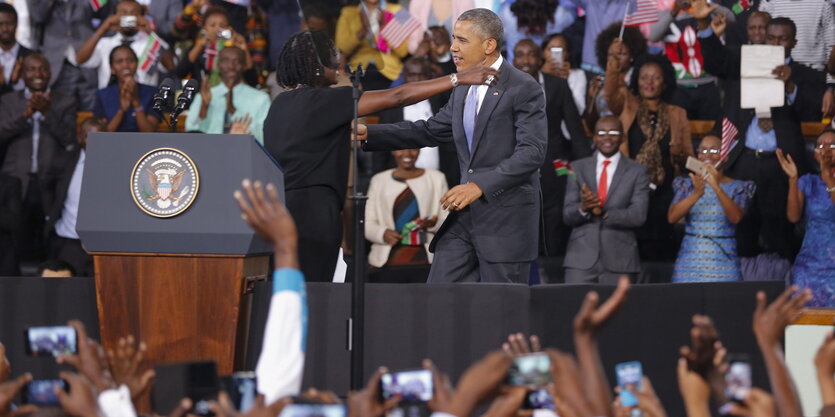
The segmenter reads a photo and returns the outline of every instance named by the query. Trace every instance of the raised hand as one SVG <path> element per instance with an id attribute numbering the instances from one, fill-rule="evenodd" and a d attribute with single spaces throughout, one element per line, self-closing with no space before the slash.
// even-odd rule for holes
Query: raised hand
<path id="1" fill-rule="evenodd" d="M 423 368 L 431 371 L 433 380 L 433 398 L 426 404 L 432 412 L 444 412 L 452 408 L 452 403 L 455 394 L 450 380 L 447 375 L 442 373 L 430 359 L 424 359 L 422 364 Z"/>
<path id="2" fill-rule="evenodd" d="M 382 417 L 389 411 L 398 405 L 400 399 L 396 398 L 390 398 L 384 402 L 380 402 L 381 395 L 380 390 L 380 380 L 383 374 L 388 373 L 387 368 L 379 368 L 372 376 L 364 389 L 360 391 L 350 392 L 347 400 L 349 412 L 349 417 Z"/>
<path id="3" fill-rule="evenodd" d="M 596 415 L 583 389 L 582 378 L 577 363 L 571 355 L 552 349 L 545 349 L 551 361 L 551 369 L 553 382 L 549 387 L 553 398 L 561 416 L 566 415 L 572 415 L 578 417 L 591 417 Z"/>
<path id="4" fill-rule="evenodd" d="M 644 417 L 668 417 L 660 400 L 655 392 L 650 380 L 647 376 L 644 376 L 642 380 L 642 390 L 638 390 L 633 387 L 628 387 L 638 400 L 638 404 L 637 406 L 643 413 Z"/>
<path id="5" fill-rule="evenodd" d="M 98 343 L 88 337 L 84 326 L 79 320 L 72 320 L 68 324 L 76 329 L 77 335 L 77 354 L 71 355 L 62 355 L 56 358 L 56 362 L 60 364 L 68 364 L 74 367 L 83 375 L 91 381 L 99 392 L 117 387 L 115 383 L 106 362 L 104 351 Z"/>
<path id="6" fill-rule="evenodd" d="M 594 291 L 587 293 L 585 299 L 573 321 L 574 334 L 575 338 L 592 338 L 596 336 L 602 328 L 619 310 L 624 304 L 630 285 L 628 277 L 621 277 L 615 290 L 608 300 L 598 307 L 599 295 Z"/>
<path id="7" fill-rule="evenodd" d="M 806 289 L 798 293 L 798 286 L 792 286 L 775 299 L 771 304 L 767 305 L 766 296 L 763 290 L 757 293 L 757 303 L 753 320 L 753 330 L 758 342 L 763 346 L 772 346 L 779 345 L 786 327 L 802 315 L 802 309 L 812 298 L 811 290 Z"/>
<path id="8" fill-rule="evenodd" d="M 60 372 L 59 376 L 69 384 L 69 392 L 57 386 L 55 392 L 64 411 L 74 417 L 100 417 L 101 415 L 98 405 L 96 391 L 93 385 L 83 376 L 75 373 L 65 372 Z"/>
<path id="9" fill-rule="evenodd" d="M 542 351 L 539 339 L 537 335 L 531 335 L 529 339 L 530 343 L 523 333 L 513 333 L 508 336 L 508 341 L 502 345 L 502 350 L 511 357 L 517 357 L 523 355 Z"/>
<path id="10" fill-rule="evenodd" d="M 499 72 L 496 70 L 488 66 L 477 65 L 457 74 L 459 85 L 493 85 L 499 80 Z"/>
<path id="11" fill-rule="evenodd" d="M 688 417 L 710 417 L 710 412 L 709 408 L 710 388 L 708 382 L 698 373 L 689 369 L 687 359 L 682 357 L 678 360 L 677 371 L 677 377 L 680 392 L 683 398 Z"/>
<path id="12" fill-rule="evenodd" d="M 524 403 L 528 390 L 526 387 L 520 386 L 512 386 L 495 399 L 483 417 L 511 417 L 516 416 L 518 412 Z"/>
<path id="13" fill-rule="evenodd" d="M 245 192 L 236 189 L 234 196 L 242 212 L 242 217 L 255 231 L 261 237 L 273 245 L 275 252 L 275 268 L 299 268 L 297 252 L 298 244 L 298 236 L 294 220 L 283 204 L 279 200 L 277 190 L 273 184 L 268 184 L 265 192 L 260 180 L 252 184 L 249 179 L 244 179 L 242 183 Z"/>
<path id="14" fill-rule="evenodd" d="M 706 0 L 693 0 L 692 2 L 693 12 L 694 18 L 698 20 L 704 19 L 708 19 L 713 12 L 720 6 L 718 4 L 708 5 Z"/>
<path id="15" fill-rule="evenodd" d="M 252 122 L 252 118 L 248 112 L 243 116 L 233 118 L 232 123 L 230 127 L 230 134 L 249 134 L 251 133 L 249 128 Z"/>
<path id="16" fill-rule="evenodd" d="M 797 167 L 792 158 L 790 154 L 784 154 L 781 149 L 777 149 L 776 154 L 781 168 L 786 175 L 791 179 L 798 179 L 798 171 Z"/>
<path id="17" fill-rule="evenodd" d="M 119 339 L 116 350 L 110 349 L 107 352 L 108 361 L 113 378 L 117 385 L 126 385 L 130 391 L 132 399 L 135 401 L 150 388 L 152 382 L 155 376 L 154 369 L 149 369 L 144 372 L 140 372 L 140 366 L 147 347 L 144 342 L 136 346 L 136 342 L 133 336 L 130 335 Z"/>
<path id="18" fill-rule="evenodd" d="M 5 354 L 6 350 L 4 344 L 0 342 L 0 383 L 6 382 L 10 376 L 11 372 L 10 364 Z"/>
<path id="19" fill-rule="evenodd" d="M 741 404 L 731 402 L 727 410 L 730 415 L 743 417 L 777 417 L 773 397 L 765 391 L 755 387 L 750 389 L 748 394 Z"/>
<path id="20" fill-rule="evenodd" d="M 727 29 L 727 16 L 723 13 L 718 13 L 713 17 L 711 21 L 710 26 L 712 30 L 717 37 L 721 37 Z"/>
<path id="21" fill-rule="evenodd" d="M 696 314 L 692 318 L 692 322 L 693 326 L 690 331 L 691 339 L 691 345 L 680 347 L 680 355 L 687 360 L 688 369 L 692 370 L 705 377 L 711 369 L 713 365 L 713 360 L 717 352 L 718 332 L 709 316 Z"/>
<path id="22" fill-rule="evenodd" d="M 469 416 L 479 404 L 494 397 L 498 392 L 506 376 L 512 360 L 500 350 L 489 353 L 482 359 L 469 367 L 460 378 L 455 396 L 447 412 L 455 416 Z"/>
<path id="23" fill-rule="evenodd" d="M 12 402 L 19 392 L 32 380 L 32 376 L 30 373 L 26 373 L 12 380 L 0 383 L 0 416 L 5 416 L 9 415 Z"/>
<path id="24" fill-rule="evenodd" d="M 264 396 L 259 394 L 256 398 L 252 408 L 245 413 L 240 413 L 235 407 L 226 392 L 220 392 L 218 395 L 218 401 L 210 403 L 210 410 L 218 417 L 277 417 L 285 406 L 292 403 L 292 398 L 288 397 L 282 398 L 268 405 L 265 402 Z"/>

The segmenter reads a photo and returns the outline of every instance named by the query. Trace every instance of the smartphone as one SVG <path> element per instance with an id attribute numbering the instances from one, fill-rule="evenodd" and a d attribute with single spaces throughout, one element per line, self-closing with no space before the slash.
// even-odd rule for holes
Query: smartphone
<path id="1" fill-rule="evenodd" d="M 24 388 L 21 393 L 23 403 L 34 405 L 41 407 L 60 406 L 60 402 L 54 390 L 59 387 L 69 392 L 69 386 L 67 382 L 61 379 L 41 379 L 30 381 Z"/>
<path id="2" fill-rule="evenodd" d="M 125 27 L 136 27 L 137 23 L 137 17 L 135 16 L 121 16 L 120 19 L 120 26 L 124 28 Z"/>
<path id="3" fill-rule="evenodd" d="M 545 352 L 540 352 L 536 353 L 515 357 L 510 367 L 506 381 L 508 385 L 521 386 L 526 386 L 534 389 L 544 387 L 551 382 L 550 364 L 550 359 Z"/>
<path id="4" fill-rule="evenodd" d="M 725 380 L 726 384 L 725 393 L 727 400 L 737 402 L 742 402 L 745 398 L 750 390 L 752 385 L 752 378 L 750 361 L 747 355 L 728 355 L 729 369 L 725 376 Z"/>
<path id="5" fill-rule="evenodd" d="M 191 398 L 193 405 L 191 413 L 201 416 L 213 416 L 209 408 L 210 401 L 216 400 L 219 389 L 219 381 L 216 371 L 216 365 L 214 361 L 202 361 L 200 362 L 187 362 L 156 366 L 155 370 L 156 376 L 151 394 L 152 410 L 159 415 L 167 415 L 176 408 L 182 398 Z"/>
<path id="6" fill-rule="evenodd" d="M 75 328 L 68 326 L 44 326 L 40 327 L 29 327 L 24 330 L 25 349 L 27 354 L 31 356 L 49 356 L 56 357 L 65 354 L 73 354 L 77 353 L 77 336 Z"/>
<path id="7" fill-rule="evenodd" d="M 232 31 L 229 29 L 222 29 L 218 31 L 218 38 L 221 40 L 230 40 L 232 37 Z"/>
<path id="8" fill-rule="evenodd" d="M 380 384 L 381 388 L 380 390 L 383 401 L 393 398 L 399 398 L 400 403 L 422 403 L 432 400 L 434 389 L 431 371 L 423 369 L 415 369 L 384 374 L 381 378 Z"/>
<path id="9" fill-rule="evenodd" d="M 708 170 L 705 164 L 697 159 L 692 157 L 693 156 L 688 156 L 686 163 L 686 168 L 702 178 L 706 177 L 708 174 Z"/>
<path id="10" fill-rule="evenodd" d="M 549 390 L 544 388 L 528 392 L 523 403 L 522 409 L 529 410 L 538 410 L 540 409 L 555 410 L 556 408 L 554 401 Z"/>
<path id="11" fill-rule="evenodd" d="M 642 391 L 642 379 L 643 375 L 641 362 L 637 361 L 629 361 L 631 362 L 618 363 L 615 367 L 617 383 L 620 388 L 620 401 L 622 406 L 629 407 L 633 407 L 638 405 L 638 401 L 634 393 L 626 387 L 632 385 L 635 390 Z"/>
<path id="12" fill-rule="evenodd" d="M 283 408 L 279 416 L 280 417 L 346 417 L 346 410 L 345 406 L 338 404 L 289 404 Z"/>
<path id="13" fill-rule="evenodd" d="M 257 394 L 257 380 L 254 372 L 237 372 L 230 376 L 220 377 L 220 383 L 221 389 L 226 392 L 229 396 L 236 409 L 242 413 L 248 412 L 254 404 Z"/>
<path id="14" fill-rule="evenodd" d="M 562 63 L 564 59 L 563 54 L 563 48 L 561 47 L 551 47 L 550 50 L 550 58 L 553 63 Z"/>

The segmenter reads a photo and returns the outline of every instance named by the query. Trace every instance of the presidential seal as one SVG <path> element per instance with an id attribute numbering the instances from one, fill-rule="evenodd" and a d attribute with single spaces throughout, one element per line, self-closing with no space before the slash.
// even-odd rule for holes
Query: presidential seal
<path id="1" fill-rule="evenodd" d="M 136 164 L 131 174 L 131 189 L 133 198 L 138 207 L 144 212 L 154 217 L 167 218 L 176 216 L 188 209 L 195 199 L 199 188 L 199 176 L 196 166 L 188 156 L 179 150 L 171 148 L 159 148 L 146 153 Z"/>

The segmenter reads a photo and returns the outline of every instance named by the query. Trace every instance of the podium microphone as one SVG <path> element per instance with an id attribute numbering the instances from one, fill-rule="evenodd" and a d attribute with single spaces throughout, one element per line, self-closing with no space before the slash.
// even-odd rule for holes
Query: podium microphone
<path id="1" fill-rule="evenodd" d="M 188 80 L 183 88 L 183 90 L 179 96 L 176 108 L 172 111 L 172 117 L 176 117 L 185 110 L 189 108 L 198 90 L 199 84 L 195 79 Z"/>
<path id="2" fill-rule="evenodd" d="M 174 92 L 177 86 L 177 84 L 175 80 L 171 78 L 166 78 L 159 87 L 153 98 L 153 109 L 161 113 L 167 113 L 171 111 L 173 107 L 173 102 Z"/>

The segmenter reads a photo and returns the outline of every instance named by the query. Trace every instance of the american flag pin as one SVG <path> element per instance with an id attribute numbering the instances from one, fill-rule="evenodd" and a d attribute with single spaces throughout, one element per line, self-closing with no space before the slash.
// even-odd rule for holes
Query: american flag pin
<path id="1" fill-rule="evenodd" d="M 493 93 L 494 96 L 498 96 L 499 94 L 499 92 L 495 91 Z"/>

